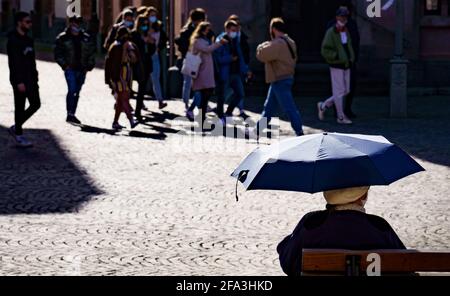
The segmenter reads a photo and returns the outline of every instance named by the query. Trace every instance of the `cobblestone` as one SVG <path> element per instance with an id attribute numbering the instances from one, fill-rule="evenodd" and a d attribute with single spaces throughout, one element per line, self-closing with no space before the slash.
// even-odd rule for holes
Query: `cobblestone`
<path id="1" fill-rule="evenodd" d="M 276 250 L 277 243 L 292 231 L 299 219 L 307 212 L 324 208 L 324 203 L 320 195 L 272 192 L 241 192 L 241 201 L 236 203 L 234 194 L 235 182 L 228 176 L 245 156 L 257 147 L 256 143 L 238 139 L 217 137 L 185 136 L 176 133 L 184 126 L 174 119 L 183 112 L 183 103 L 171 101 L 165 114 L 157 111 L 149 115 L 151 122 L 132 133 L 126 132 L 115 134 L 109 129 L 113 115 L 113 100 L 103 82 L 103 71 L 97 70 L 89 74 L 81 97 L 78 115 L 88 126 L 81 128 L 65 124 L 65 84 L 63 74 L 54 63 L 38 62 L 41 80 L 42 109 L 26 126 L 26 131 L 36 147 L 30 150 L 17 150 L 5 131 L 13 122 L 13 99 L 8 77 L 6 56 L 0 56 L 0 160 L 0 275 L 281 275 Z M 450 242 L 450 203 L 448 193 L 450 188 L 449 127 L 448 98 L 414 99 L 411 120 L 390 120 L 386 118 L 386 104 L 368 98 L 358 102 L 359 111 L 367 110 L 368 114 L 353 127 L 335 127 L 332 122 L 317 123 L 314 116 L 314 99 L 300 100 L 308 133 L 330 130 L 383 134 L 400 144 L 426 168 L 427 172 L 412 176 L 389 187 L 373 188 L 367 211 L 386 218 L 409 248 L 430 249 L 448 249 Z M 251 115 L 255 116 L 260 100 L 250 99 Z M 289 136 L 291 132 L 288 123 L 281 121 L 282 135 Z M 430 104 L 448 107 L 437 114 Z M 147 106 L 156 111 L 156 102 L 148 102 Z"/>

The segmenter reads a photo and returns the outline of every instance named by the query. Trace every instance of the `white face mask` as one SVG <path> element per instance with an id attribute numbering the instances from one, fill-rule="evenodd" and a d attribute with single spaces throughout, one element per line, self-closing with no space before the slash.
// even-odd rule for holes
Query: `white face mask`
<path id="1" fill-rule="evenodd" d="M 235 39 L 238 35 L 238 33 L 236 32 L 231 32 L 228 34 L 231 39 Z"/>
<path id="2" fill-rule="evenodd" d="M 337 25 L 340 27 L 345 27 L 347 23 L 348 22 L 337 21 Z"/>

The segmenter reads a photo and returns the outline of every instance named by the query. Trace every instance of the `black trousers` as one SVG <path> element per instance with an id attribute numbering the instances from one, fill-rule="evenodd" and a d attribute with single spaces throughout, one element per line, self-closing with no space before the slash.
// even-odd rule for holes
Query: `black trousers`
<path id="1" fill-rule="evenodd" d="M 346 96 L 345 100 L 344 113 L 348 115 L 352 113 L 352 107 L 354 100 L 356 90 L 358 74 L 357 70 L 357 66 L 358 65 L 354 64 L 351 69 L 350 84 L 350 93 Z"/>
<path id="2" fill-rule="evenodd" d="M 139 121 L 142 117 L 142 111 L 144 104 L 144 99 L 145 95 L 147 92 L 147 86 L 150 75 L 147 75 L 148 78 L 144 81 L 140 81 L 138 85 L 139 85 L 138 89 L 138 93 L 136 99 L 136 105 L 135 114 L 138 120 L 139 118 Z"/>
<path id="3" fill-rule="evenodd" d="M 206 120 L 207 110 L 208 104 L 210 99 L 212 95 L 214 90 L 212 89 L 202 89 L 204 90 L 200 90 L 201 94 L 201 102 L 200 106 L 201 112 L 201 127 L 203 131 L 204 129 L 204 124 Z"/>
<path id="4" fill-rule="evenodd" d="M 22 93 L 17 88 L 17 86 L 13 86 L 15 107 L 15 123 L 16 135 L 23 135 L 23 125 L 39 110 L 41 106 L 41 102 L 39 92 L 39 88 L 36 83 L 36 85 L 26 86 L 26 92 Z M 26 109 L 25 108 L 27 98 L 30 106 Z"/>

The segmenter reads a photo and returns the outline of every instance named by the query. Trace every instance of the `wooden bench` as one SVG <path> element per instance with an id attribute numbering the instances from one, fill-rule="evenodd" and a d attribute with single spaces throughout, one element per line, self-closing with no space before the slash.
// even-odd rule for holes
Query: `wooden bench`
<path id="1" fill-rule="evenodd" d="M 377 270 L 381 273 L 374 275 L 417 275 L 417 273 L 431 272 L 436 273 L 450 272 L 450 252 L 432 252 L 428 251 L 422 252 L 415 250 L 383 250 L 361 251 L 339 250 L 315 249 L 304 249 L 302 257 L 302 275 L 332 275 L 355 276 L 362 276 L 373 275 Z M 378 269 L 376 265 L 378 262 Z"/>

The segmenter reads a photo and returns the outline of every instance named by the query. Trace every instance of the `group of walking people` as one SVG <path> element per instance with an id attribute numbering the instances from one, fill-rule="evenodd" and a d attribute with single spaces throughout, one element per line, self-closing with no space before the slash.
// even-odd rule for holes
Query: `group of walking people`
<path id="1" fill-rule="evenodd" d="M 239 16 L 231 15 L 224 23 L 223 31 L 217 35 L 213 32 L 204 9 L 198 8 L 190 11 L 189 20 L 175 40 L 180 54 L 180 69 L 190 56 L 198 56 L 201 61 L 196 75 L 183 74 L 182 98 L 185 105 L 186 117 L 192 121 L 197 120 L 203 131 L 207 130 L 205 123 L 209 112 L 216 112 L 216 124 L 226 125 L 228 118 L 232 117 L 235 109 L 239 109 L 239 116 L 246 120 L 249 116 L 245 112 L 245 83 L 254 76 L 250 68 L 251 54 L 248 35 L 243 31 Z M 143 122 L 142 110 L 146 110 L 144 99 L 151 89 L 160 109 L 167 107 L 161 85 L 161 52 L 167 47 L 168 39 L 162 23 L 158 18 L 159 12 L 155 7 L 128 7 L 121 12 L 105 40 L 103 47 L 106 52 L 105 81 L 115 99 L 115 112 L 112 128 L 117 131 L 125 129 L 119 124 L 120 114 L 125 113 L 132 129 Z M 255 57 L 265 65 L 266 82 L 270 85 L 261 118 L 254 129 L 246 129 L 246 136 L 259 138 L 275 113 L 278 106 L 286 113 L 297 136 L 303 135 L 302 117 L 293 99 L 292 90 L 298 56 L 297 44 L 287 35 L 287 27 L 282 18 L 273 18 L 270 24 L 270 40 L 258 45 Z M 325 60 L 330 66 L 333 94 L 328 100 L 318 103 L 318 118 L 323 121 L 327 109 L 335 106 L 338 124 L 351 124 L 354 117 L 351 107 L 355 84 L 355 67 L 359 50 L 359 34 L 355 23 L 350 16 L 351 8 L 343 6 L 338 9 L 335 20 L 330 23 L 324 39 L 321 52 Z M 22 126 L 40 107 L 40 101 L 33 39 L 27 35 L 32 23 L 29 13 L 19 12 L 16 16 L 16 28 L 9 34 L 8 51 L 11 80 L 14 91 L 16 124 L 9 130 L 19 146 L 27 147 L 32 145 L 23 135 Z M 69 19 L 67 28 L 57 37 L 54 50 L 55 60 L 64 72 L 68 90 L 66 101 L 68 123 L 80 125 L 81 121 L 76 116 L 80 95 L 88 72 L 94 69 L 96 62 L 96 40 L 82 29 L 83 19 L 79 16 L 74 16 Z M 137 81 L 136 107 L 131 106 L 130 99 L 133 94 L 133 81 Z M 209 107 L 209 102 L 214 93 L 217 98 L 216 108 Z M 25 110 L 25 102 L 28 97 L 30 106 Z M 197 118 L 193 115 L 196 108 L 200 109 Z M 228 99 L 228 109 L 224 107 Z"/>

